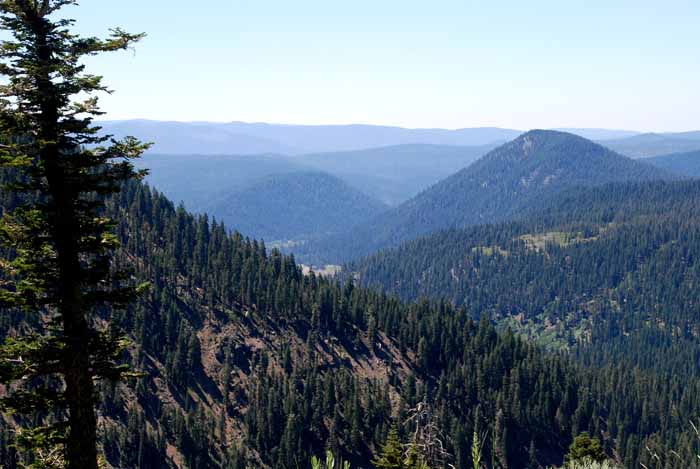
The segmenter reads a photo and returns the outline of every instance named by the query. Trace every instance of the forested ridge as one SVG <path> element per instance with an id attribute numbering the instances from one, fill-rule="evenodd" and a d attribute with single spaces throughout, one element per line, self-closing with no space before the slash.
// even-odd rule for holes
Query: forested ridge
<path id="1" fill-rule="evenodd" d="M 119 222 L 117 233 L 123 244 L 116 263 L 135 266 L 136 277 L 153 282 L 149 293 L 126 311 L 110 316 L 114 327 L 123 328 L 133 340 L 129 360 L 145 375 L 128 386 L 107 387 L 100 427 L 104 452 L 110 464 L 123 467 L 163 467 L 163 463 L 189 467 L 256 467 L 295 468 L 328 446 L 360 467 L 366 467 L 393 422 L 402 426 L 407 410 L 423 399 L 431 403 L 457 467 L 467 467 L 474 426 L 490 431 L 485 453 L 497 464 L 521 467 L 531 461 L 558 463 L 572 437 L 586 430 L 602 438 L 608 452 L 632 466 L 645 455 L 643 444 L 689 451 L 694 443 L 687 429 L 687 419 L 698 407 L 699 386 L 695 379 L 647 372 L 623 365 L 585 370 L 557 354 L 545 353 L 508 332 L 497 333 L 487 320 L 474 322 L 466 310 L 424 301 L 406 305 L 382 293 L 303 274 L 291 258 L 238 235 L 229 236 L 223 226 L 189 214 L 145 186 L 131 183 L 109 206 L 109 211 Z M 15 314 L 2 314 L 2 335 L 12 334 L 22 317 Z M 2 463 L 11 468 L 10 431 L 3 431 Z"/>
<path id="2" fill-rule="evenodd" d="M 351 187 L 343 181 L 329 174 L 316 171 L 299 171 L 283 174 L 271 175 L 251 182 L 248 187 L 238 190 L 227 189 L 210 198 L 205 212 L 217 215 L 219 220 L 250 237 L 272 241 L 302 241 L 344 231 L 385 211 L 388 207 L 381 202 Z"/>
<path id="3" fill-rule="evenodd" d="M 319 469 L 618 469 L 623 466 L 662 469 L 700 468 L 700 296 L 700 183 L 622 156 L 588 140 L 558 131 L 531 130 L 396 208 L 352 229 L 362 218 L 385 207 L 334 178 L 317 172 L 286 175 L 299 163 L 255 158 L 202 157 L 215 163 L 198 181 L 189 181 L 188 163 L 172 172 L 193 185 L 172 184 L 189 204 L 221 203 L 225 217 L 193 214 L 144 182 L 147 172 L 134 164 L 152 145 L 132 136 L 109 136 L 93 121 L 100 116 L 99 95 L 110 92 L 100 76 L 88 72 L 85 58 L 130 49 L 146 35 L 113 28 L 104 38 L 81 35 L 63 8 L 78 6 L 77 0 L 2 0 L 0 8 L 0 156 L 0 466 L 4 469 L 208 468 Z M 446 130 L 365 126 L 301 126 L 231 123 L 160 123 L 131 120 L 137 130 L 176 132 L 167 143 L 176 154 L 190 146 L 221 149 L 237 140 L 245 151 L 342 148 L 354 162 L 330 162 L 356 187 L 372 188 L 392 203 L 420 190 L 454 165 L 463 166 L 483 149 L 414 144 L 425 139 L 486 144 L 520 132 L 494 128 Z M 322 276 L 256 237 L 288 238 L 337 233 L 317 242 L 280 244 L 310 259 L 350 259 L 413 240 L 348 266 L 342 276 Z M 696 148 L 698 132 L 646 134 L 625 139 L 622 146 L 644 154 L 663 148 Z M 212 201 L 212 180 L 231 184 L 231 175 L 249 191 Z M 411 144 L 363 151 L 367 141 Z M 582 129 L 588 135 L 625 136 L 634 132 Z M 264 180 L 255 181 L 235 168 L 252 167 Z M 359 177 L 351 170 L 362 160 L 370 162 Z M 687 154 L 674 163 L 692 170 Z M 395 179 L 399 160 L 410 170 Z M 307 155 L 306 164 L 326 156 Z"/>
<path id="4" fill-rule="evenodd" d="M 621 361 L 664 372 L 671 372 L 676 377 L 698 374 L 700 322 L 697 317 L 700 247 L 699 225 L 700 183 L 696 181 L 620 184 L 573 190 L 548 201 L 549 209 L 525 214 L 524 221 L 447 231 L 408 243 L 397 249 L 376 255 L 348 267 L 366 285 L 380 286 L 406 300 L 423 297 L 444 298 L 465 309 L 472 318 L 484 314 L 541 343 L 574 351 L 585 364 L 602 364 Z"/>
<path id="5" fill-rule="evenodd" d="M 316 263 L 335 263 L 346 262 L 440 230 L 500 222 L 516 218 L 524 211 L 538 207 L 541 200 L 567 189 L 578 186 L 595 186 L 613 182 L 673 179 L 678 177 L 648 164 L 627 158 L 591 141 L 568 133 L 543 130 L 532 130 L 493 150 L 467 167 L 434 185 L 408 201 L 344 233 L 333 235 L 294 249 L 304 260 Z"/>

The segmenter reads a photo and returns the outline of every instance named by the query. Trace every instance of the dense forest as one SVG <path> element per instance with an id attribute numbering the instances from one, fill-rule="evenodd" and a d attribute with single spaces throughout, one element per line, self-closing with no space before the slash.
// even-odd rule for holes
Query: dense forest
<path id="1" fill-rule="evenodd" d="M 271 241 L 301 241 L 345 231 L 385 211 L 388 207 L 381 202 L 353 188 L 338 178 L 322 172 L 291 172 L 284 174 L 271 175 L 252 182 L 245 188 L 238 190 L 226 189 L 211 197 L 206 206 L 206 213 L 211 214 L 228 226 L 235 226 L 237 230 L 255 238 Z"/>
<path id="2" fill-rule="evenodd" d="M 4 469 L 200 468 L 329 469 L 513 469 L 633 467 L 674 469 L 699 467 L 700 325 L 696 316 L 700 278 L 700 183 L 624 157 L 581 137 L 554 131 L 533 130 L 493 150 L 480 160 L 357 230 L 350 227 L 385 206 L 327 174 L 281 171 L 270 157 L 258 170 L 265 177 L 239 193 L 212 200 L 208 180 L 224 180 L 246 161 L 237 158 L 222 174 L 207 173 L 194 192 L 201 203 L 219 203 L 234 229 L 217 217 L 190 212 L 150 186 L 134 163 L 152 146 L 133 137 L 105 136 L 92 120 L 101 116 L 97 95 L 109 91 L 99 76 L 86 72 L 85 58 L 129 49 L 146 35 L 113 28 L 105 39 L 79 36 L 61 8 L 78 4 L 73 0 L 0 1 L 0 29 L 8 33 L 0 45 L 0 428 L 0 466 Z M 361 160 L 378 155 L 360 142 L 395 139 L 408 144 L 378 151 L 392 157 L 371 166 L 389 177 L 398 157 L 425 166 L 416 137 L 487 144 L 518 131 L 488 128 L 449 130 L 360 126 L 287 126 L 165 123 L 207 141 L 205 127 L 217 130 L 211 145 L 220 149 L 240 131 L 245 149 L 288 148 L 290 144 L 268 139 L 274 131 L 296 146 L 325 145 L 323 134 Z M 325 244 L 306 243 L 299 252 L 310 258 L 353 258 L 412 239 L 409 243 L 348 265 L 342 276 L 322 276 L 255 236 L 286 237 L 278 220 L 294 218 L 295 237 L 346 230 Z M 434 170 L 474 157 L 481 149 L 432 146 Z M 636 135 L 633 145 L 693 142 L 696 132 L 677 136 Z M 419 179 L 423 185 L 437 174 L 426 170 Z M 407 178 L 394 186 L 405 195 Z M 160 126 L 139 120 L 139 128 Z"/>
<path id="3" fill-rule="evenodd" d="M 681 376 L 698 374 L 700 324 L 697 317 L 700 247 L 699 209 L 700 205 L 700 182 L 614 184 L 598 188 L 577 189 L 549 200 L 550 208 L 525 214 L 524 221 L 447 231 L 408 243 L 397 249 L 378 254 L 348 267 L 366 285 L 379 286 L 407 301 L 424 297 L 445 298 L 477 318 L 484 314 L 530 338 L 555 348 L 573 349 L 587 365 L 624 362 Z"/>
<path id="4" fill-rule="evenodd" d="M 404 304 L 382 293 L 303 274 L 291 258 L 238 235 L 228 236 L 223 225 L 210 223 L 206 217 L 194 217 L 145 186 L 131 183 L 109 206 L 110 214 L 119 220 L 118 234 L 123 243 L 117 262 L 135 267 L 135 276 L 152 281 L 151 291 L 126 311 L 110 315 L 113 326 L 127 331 L 133 341 L 128 359 L 146 375 L 132 383 L 103 389 L 106 398 L 101 406 L 102 446 L 111 465 L 126 467 L 162 467 L 163 462 L 191 467 L 242 467 L 246 464 L 293 469 L 328 446 L 360 467 L 366 467 L 393 423 L 407 436 L 406 414 L 420 401 L 429 401 L 457 467 L 467 467 L 473 431 L 489 431 L 486 447 L 490 467 L 559 463 L 572 437 L 585 430 L 601 438 L 609 455 L 616 455 L 629 466 L 647 458 L 643 445 L 689 453 L 694 443 L 686 422 L 698 407 L 699 383 L 690 377 L 663 375 L 620 364 L 586 370 L 558 354 L 545 353 L 509 332 L 498 333 L 485 318 L 475 322 L 464 308 L 455 309 L 444 302 Z M 2 335 L 13 334 L 22 316 L 3 313 Z M 8 431 L 3 431 L 2 463 L 13 469 Z"/>
<path id="5" fill-rule="evenodd" d="M 697 150 L 685 153 L 676 153 L 648 158 L 644 160 L 644 161 L 667 171 L 675 173 L 679 175 L 696 178 L 700 176 L 700 151 Z"/>
<path id="6" fill-rule="evenodd" d="M 539 205 L 541 200 L 568 188 L 579 186 L 592 186 L 619 181 L 646 181 L 662 179 L 672 179 L 676 176 L 647 164 L 629 159 L 591 141 L 564 132 L 533 130 L 495 149 L 465 168 L 431 187 L 412 199 L 389 211 L 344 233 L 322 239 L 294 249 L 303 260 L 315 263 L 336 263 L 350 260 L 376 252 L 442 229 L 458 228 L 507 220 Z"/>

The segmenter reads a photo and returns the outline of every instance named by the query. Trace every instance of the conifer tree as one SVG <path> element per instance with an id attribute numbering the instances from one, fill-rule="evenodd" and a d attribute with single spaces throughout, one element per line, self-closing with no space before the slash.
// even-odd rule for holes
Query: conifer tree
<path id="1" fill-rule="evenodd" d="M 581 461 L 587 458 L 595 462 L 601 462 L 606 461 L 607 457 L 601 445 L 600 441 L 596 438 L 592 438 L 587 432 L 583 432 L 575 438 L 569 448 L 569 450 L 565 457 L 565 462 L 570 462 Z"/>
<path id="2" fill-rule="evenodd" d="M 486 437 L 486 433 L 482 436 L 479 435 L 478 430 L 474 430 L 473 435 L 471 453 L 473 469 L 482 469 L 482 457 L 484 442 Z"/>
<path id="3" fill-rule="evenodd" d="M 78 4 L 76 0 L 4 0 L 0 2 L 0 26 L 9 37 L 0 46 L 0 73 L 5 77 L 0 88 L 0 164 L 16 175 L 16 182 L 6 189 L 20 192 L 20 205 L 3 217 L 0 234 L 9 255 L 1 264 L 3 281 L 0 298 L 3 307 L 24 310 L 26 314 L 41 315 L 45 327 L 25 335 L 8 338 L 0 347 L 0 383 L 7 384 L 10 391 L 1 401 L 4 412 L 44 416 L 39 427 L 22 429 L 16 442 L 26 449 L 59 449 L 69 469 L 97 469 L 95 379 L 121 380 L 128 370 L 119 364 L 126 342 L 104 327 L 98 328 L 96 318 L 101 312 L 125 306 L 137 293 L 139 287 L 128 282 L 128 276 L 112 264 L 112 253 L 118 243 L 111 231 L 114 223 L 103 215 L 105 198 L 119 191 L 125 181 L 142 175 L 129 163 L 148 147 L 132 137 L 119 141 L 101 135 L 91 120 L 99 114 L 96 93 L 107 91 L 100 77 L 86 73 L 83 58 L 104 52 L 125 50 L 142 37 L 115 28 L 107 39 L 80 36 L 70 32 L 74 22 L 59 13 L 62 7 Z"/>
<path id="4" fill-rule="evenodd" d="M 403 451 L 401 442 L 398 434 L 398 430 L 396 426 L 393 426 L 389 433 L 386 441 L 381 451 L 381 456 L 373 461 L 376 468 L 381 469 L 404 469 L 403 458 Z"/>

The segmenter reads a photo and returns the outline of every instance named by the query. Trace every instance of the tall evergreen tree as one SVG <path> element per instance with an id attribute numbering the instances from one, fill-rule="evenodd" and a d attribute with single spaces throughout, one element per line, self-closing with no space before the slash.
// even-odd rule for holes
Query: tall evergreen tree
<path id="1" fill-rule="evenodd" d="M 0 90 L 0 164 L 17 173 L 17 182 L 8 188 L 22 193 L 22 204 L 3 218 L 0 233 L 9 254 L 2 264 L 3 288 L 0 293 L 2 305 L 42 315 L 45 326 L 31 334 L 7 339 L 0 349 L 0 383 L 11 384 L 12 392 L 1 401 L 5 411 L 45 416 L 42 426 L 21 431 L 17 441 L 26 448 L 61 447 L 68 469 L 97 469 L 95 379 L 121 379 L 128 371 L 118 363 L 126 342 L 104 328 L 97 328 L 96 314 L 126 305 L 136 294 L 139 287 L 124 282 L 128 277 L 113 266 L 112 253 L 117 244 L 112 221 L 103 215 L 105 198 L 119 191 L 125 181 L 140 176 L 128 160 L 138 157 L 148 147 L 132 137 L 119 141 L 99 135 L 99 128 L 91 123 L 99 114 L 96 93 L 107 91 L 100 77 L 86 73 L 83 58 L 101 53 L 126 49 L 142 37 L 114 28 L 109 38 L 82 37 L 71 32 L 74 21 L 58 15 L 62 7 L 78 4 L 76 0 L 0 0 L 0 26 L 11 37 L 0 45 L 0 72 L 5 78 Z"/>

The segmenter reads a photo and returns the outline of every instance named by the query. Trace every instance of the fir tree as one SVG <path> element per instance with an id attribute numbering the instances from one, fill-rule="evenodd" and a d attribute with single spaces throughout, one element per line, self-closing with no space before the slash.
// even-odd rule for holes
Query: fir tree
<path id="1" fill-rule="evenodd" d="M 91 119 L 100 114 L 95 93 L 107 91 L 99 77 L 86 73 L 83 58 L 105 52 L 125 49 L 142 37 L 115 29 L 107 40 L 72 34 L 73 21 L 59 17 L 60 8 L 78 3 L 73 0 L 7 0 L 0 2 L 0 26 L 12 37 L 0 46 L 0 70 L 5 80 L 0 89 L 0 164 L 17 174 L 17 181 L 9 188 L 22 194 L 20 206 L 3 218 L 0 234 L 11 254 L 1 264 L 6 281 L 0 295 L 3 306 L 43 315 L 47 326 L 33 333 L 7 339 L 0 349 L 0 383 L 12 384 L 13 392 L 2 400 L 4 410 L 31 415 L 53 415 L 38 427 L 19 432 L 18 443 L 25 448 L 61 448 L 68 469 L 97 469 L 95 379 L 121 379 L 127 370 L 117 364 L 126 342 L 104 329 L 96 329 L 96 312 L 126 305 L 136 294 L 137 287 L 123 283 L 127 276 L 114 268 L 110 259 L 118 241 L 111 231 L 114 223 L 103 215 L 105 198 L 119 191 L 125 181 L 140 176 L 128 160 L 140 156 L 147 146 L 130 137 L 120 142 L 99 135 Z"/>
<path id="2" fill-rule="evenodd" d="M 386 441 L 381 451 L 381 456 L 373 461 L 373 464 L 379 469 L 404 469 L 402 445 L 398 434 L 398 430 L 396 426 L 393 426 L 389 433 Z"/>

